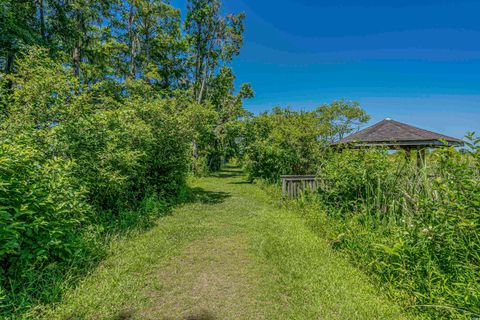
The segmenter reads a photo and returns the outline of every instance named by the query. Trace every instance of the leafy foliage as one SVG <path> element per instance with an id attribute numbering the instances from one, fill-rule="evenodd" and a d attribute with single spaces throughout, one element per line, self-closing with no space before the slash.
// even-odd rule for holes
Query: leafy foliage
<path id="1" fill-rule="evenodd" d="M 72 163 L 63 161 L 57 158 L 45 160 L 45 154 L 29 146 L 31 142 L 20 137 L 16 142 L 6 140 L 1 146 L 0 156 L 1 162 L 1 179 L 2 183 L 1 194 L 1 238 L 0 259 L 4 272 L 12 271 L 10 267 L 17 267 L 26 262 L 40 262 L 55 259 L 65 260 L 79 248 L 74 245 L 80 241 L 79 236 L 75 231 L 83 225 L 85 216 L 90 208 L 85 202 L 85 189 L 75 184 L 72 172 Z"/>
<path id="2" fill-rule="evenodd" d="M 70 268 L 69 264 L 74 260 L 77 265 L 88 264 L 90 254 L 100 254 L 93 246 L 102 230 L 110 230 L 120 219 L 123 211 L 136 207 L 144 199 L 156 197 L 162 201 L 173 202 L 183 191 L 190 164 L 190 144 L 193 132 L 187 125 L 189 105 L 182 107 L 178 100 L 161 98 L 139 99 L 139 87 L 132 83 L 123 85 L 122 94 L 109 93 L 110 82 L 102 82 L 88 88 L 77 81 L 70 68 L 51 59 L 44 49 L 34 49 L 18 63 L 17 73 L 7 76 L 12 85 L 6 106 L 7 117 L 1 126 L 0 134 L 3 141 L 0 151 L 1 192 L 0 239 L 0 262 L 3 268 L 1 281 L 5 288 L 7 312 L 22 299 L 43 301 L 46 288 L 34 284 L 51 270 Z M 51 282 L 45 281 L 44 286 L 48 287 Z"/>
<path id="3" fill-rule="evenodd" d="M 160 214 L 183 196 L 187 175 L 202 174 L 219 169 L 224 162 L 238 153 L 239 120 L 247 114 L 242 101 L 253 96 L 253 89 L 247 83 L 236 89 L 234 72 L 229 65 L 243 44 L 244 14 L 223 14 L 221 1 L 189 1 L 184 22 L 179 11 L 167 1 L 139 0 L 52 0 L 22 1 L 0 0 L 0 139 L 1 208 L 0 221 L 0 317 L 23 316 L 31 306 L 60 299 L 67 275 L 84 274 L 103 254 L 108 233 L 130 228 L 144 220 L 148 222 L 153 212 Z"/>
<path id="4" fill-rule="evenodd" d="M 269 113 L 264 113 L 256 117 L 248 118 L 245 122 L 244 134 L 242 142 L 247 169 L 253 179 L 257 177 L 273 181 L 278 180 L 280 175 L 293 174 L 310 174 L 315 173 L 316 162 L 334 137 L 350 132 L 354 129 L 352 125 L 365 123 L 369 118 L 363 110 L 359 108 L 358 103 L 341 100 L 334 102 L 330 105 L 323 105 L 311 112 L 299 111 L 294 111 L 287 109 L 275 108 Z"/>
<path id="5" fill-rule="evenodd" d="M 478 222 L 480 210 L 480 173 L 478 166 L 479 141 L 471 136 L 470 148 L 461 153 L 452 148 L 444 148 L 431 152 L 428 156 L 427 167 L 420 170 L 415 163 L 406 161 L 402 152 L 392 155 L 382 150 L 344 150 L 340 153 L 333 152 L 322 159 L 318 172 L 322 187 L 313 202 L 308 200 L 302 212 L 313 227 L 319 232 L 326 233 L 334 247 L 348 254 L 355 263 L 369 272 L 405 305 L 434 318 L 469 318 L 480 313 L 479 272 L 480 226 Z"/>

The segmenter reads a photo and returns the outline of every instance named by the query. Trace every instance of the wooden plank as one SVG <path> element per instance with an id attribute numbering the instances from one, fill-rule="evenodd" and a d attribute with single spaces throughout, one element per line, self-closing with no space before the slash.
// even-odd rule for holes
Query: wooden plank
<path id="1" fill-rule="evenodd" d="M 282 196 L 284 197 L 288 196 L 288 198 L 295 198 L 307 191 L 314 192 L 318 190 L 320 185 L 317 179 L 317 176 L 313 175 L 287 175 L 281 176 L 282 184 Z"/>
<path id="2" fill-rule="evenodd" d="M 312 176 L 314 175 L 310 176 L 281 176 L 281 179 L 290 180 L 312 180 L 316 179 L 316 176 Z"/>
<path id="3" fill-rule="evenodd" d="M 294 178 L 301 179 L 310 178 L 314 178 L 317 176 L 315 175 L 282 175 L 281 178 Z"/>

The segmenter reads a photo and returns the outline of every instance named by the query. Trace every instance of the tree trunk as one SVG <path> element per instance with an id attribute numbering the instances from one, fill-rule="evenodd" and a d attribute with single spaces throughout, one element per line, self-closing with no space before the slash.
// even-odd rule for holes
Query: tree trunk
<path id="1" fill-rule="evenodd" d="M 205 68 L 203 74 L 202 82 L 200 90 L 198 97 L 198 101 L 196 101 L 200 104 L 202 102 L 205 89 L 207 78 L 208 70 L 207 72 L 208 66 L 208 60 L 205 64 Z"/>
<path id="2" fill-rule="evenodd" d="M 135 78 L 135 72 L 136 74 L 135 65 L 135 58 L 136 53 L 135 46 L 136 46 L 134 33 L 133 26 L 135 20 L 134 13 L 134 8 L 133 4 L 130 4 L 129 23 L 130 48 L 130 78 L 133 79 Z"/>
<path id="3" fill-rule="evenodd" d="M 80 54 L 81 50 L 80 40 L 78 40 L 73 49 L 72 55 L 74 70 L 74 74 L 77 79 L 80 75 L 80 71 L 81 53 Z"/>
<path id="4" fill-rule="evenodd" d="M 145 77 L 145 79 L 150 85 L 150 77 L 147 75 L 145 75 L 145 71 L 149 71 L 150 63 L 150 37 L 151 33 L 150 31 L 150 27 L 147 27 L 147 29 L 145 35 L 145 41 L 143 47 L 144 45 L 145 51 L 145 63 L 143 67 L 143 73 Z"/>
<path id="5" fill-rule="evenodd" d="M 197 143 L 195 139 L 192 143 L 193 149 L 193 155 L 195 159 L 198 159 L 199 157 L 199 148 Z"/>
<path id="6" fill-rule="evenodd" d="M 83 34 L 78 33 L 76 41 L 75 42 L 72 53 L 72 57 L 75 77 L 79 78 L 80 76 L 81 53 L 82 47 L 82 40 Z M 82 14 L 79 9 L 76 12 L 76 24 L 80 31 L 81 30 L 82 22 Z"/>
<path id="7" fill-rule="evenodd" d="M 8 50 L 6 58 L 6 62 L 4 70 L 6 74 L 14 73 L 13 72 L 14 64 L 14 60 L 15 56 L 13 52 L 9 51 Z M 7 78 L 6 83 L 6 87 L 9 92 L 13 87 L 13 83 L 12 79 Z"/>
<path id="8" fill-rule="evenodd" d="M 205 66 L 203 72 L 202 82 L 199 95 L 198 96 L 198 103 L 202 102 L 205 91 L 206 86 L 208 77 L 209 76 L 208 72 L 210 68 L 214 69 L 215 67 L 215 63 L 212 63 L 212 67 L 210 66 L 211 62 L 211 55 L 214 48 L 215 43 L 215 39 L 217 32 L 217 25 L 215 24 L 210 24 L 209 27 L 209 32 L 206 37 L 207 44 L 207 48 Z"/>
<path id="9" fill-rule="evenodd" d="M 14 56 L 13 52 L 9 51 L 7 54 L 5 68 L 5 73 L 8 74 L 12 73 L 13 71 L 14 60 Z"/>
<path id="10" fill-rule="evenodd" d="M 46 32 L 44 14 L 44 0 L 39 0 L 39 10 L 40 28 L 41 36 L 44 41 L 46 41 Z"/>

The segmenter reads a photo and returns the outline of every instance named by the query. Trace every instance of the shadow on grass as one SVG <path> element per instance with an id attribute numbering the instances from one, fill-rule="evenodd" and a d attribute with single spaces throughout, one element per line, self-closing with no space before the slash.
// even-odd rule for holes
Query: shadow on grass
<path id="1" fill-rule="evenodd" d="M 238 177 L 240 173 L 232 172 L 222 171 L 224 172 L 219 172 L 212 175 L 212 176 L 222 178 L 227 178 Z"/>
<path id="2" fill-rule="evenodd" d="M 241 168 L 232 166 L 225 166 L 227 167 L 223 167 L 220 171 L 212 173 L 211 175 L 212 177 L 225 178 L 229 178 L 238 177 L 242 175 L 243 174 L 243 170 Z"/>
<path id="3" fill-rule="evenodd" d="M 186 201 L 187 203 L 191 203 L 214 204 L 219 204 L 224 202 L 227 198 L 232 197 L 230 193 L 223 192 L 219 192 L 207 191 L 204 188 L 196 187 L 189 189 L 188 194 Z"/>
<path id="4" fill-rule="evenodd" d="M 198 187 L 187 189 L 186 198 L 175 201 L 169 201 L 157 195 L 146 196 L 143 200 L 115 211 L 99 211 L 92 215 L 91 225 L 99 227 L 85 230 L 87 240 L 81 248 L 81 256 L 77 261 L 57 262 L 39 266 L 35 266 L 36 272 L 30 272 L 17 277 L 11 277 L 7 285 L 10 289 L 7 293 L 7 303 L 0 305 L 0 318 L 15 316 L 22 319 L 36 304 L 47 305 L 53 303 L 60 303 L 63 299 L 66 291 L 76 287 L 81 280 L 97 267 L 100 262 L 107 256 L 107 251 L 109 240 L 127 236 L 134 230 L 145 232 L 156 226 L 155 221 L 171 214 L 176 206 L 185 203 L 220 204 L 230 197 L 231 193 L 208 191 Z M 223 177 L 232 177 L 241 175 L 241 171 L 234 168 L 227 168 L 218 173 Z M 133 311 L 127 310 L 121 312 L 117 315 L 117 319 L 132 319 Z M 210 319 L 207 317 L 194 317 L 190 319 Z M 65 277 L 66 273 L 70 277 Z"/>
<path id="5" fill-rule="evenodd" d="M 214 320 L 217 318 L 210 313 L 206 311 L 204 311 L 198 314 L 188 315 L 190 316 L 185 317 L 185 320 Z"/>
<path id="6" fill-rule="evenodd" d="M 253 184 L 253 182 L 247 181 L 240 181 L 236 182 L 230 182 L 227 184 L 234 185 L 249 185 Z"/>
<path id="7" fill-rule="evenodd" d="M 117 316 L 112 319 L 116 320 L 133 320 L 135 318 L 134 315 L 134 311 L 132 310 L 123 310 L 125 311 L 121 311 Z"/>

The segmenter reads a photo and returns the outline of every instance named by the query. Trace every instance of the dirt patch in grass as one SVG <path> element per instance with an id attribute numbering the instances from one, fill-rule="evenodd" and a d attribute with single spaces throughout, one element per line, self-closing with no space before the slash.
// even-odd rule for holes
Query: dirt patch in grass
<path id="1" fill-rule="evenodd" d="M 180 256 L 175 257 L 152 277 L 153 284 L 149 286 L 147 294 L 151 300 L 150 307 L 137 313 L 137 317 L 143 319 L 185 319 L 196 320 L 231 319 L 266 319 L 262 312 L 261 301 L 256 281 L 259 274 L 255 271 L 258 267 L 246 251 L 246 238 L 242 235 L 237 234 L 229 237 L 211 237 L 191 243 Z"/>

